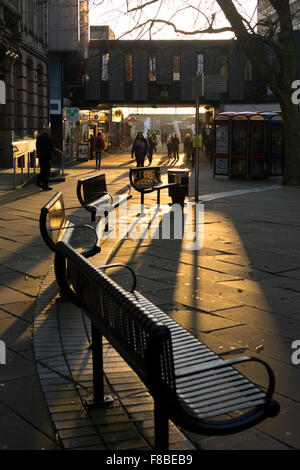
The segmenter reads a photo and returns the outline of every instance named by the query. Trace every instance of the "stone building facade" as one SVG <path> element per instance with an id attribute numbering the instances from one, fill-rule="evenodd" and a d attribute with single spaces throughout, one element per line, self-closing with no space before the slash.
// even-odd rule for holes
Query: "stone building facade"
<path id="1" fill-rule="evenodd" d="M 6 92 L 6 104 L 0 104 L 0 167 L 5 168 L 13 167 L 13 155 L 35 149 L 35 135 L 48 121 L 48 100 L 47 96 L 48 82 L 48 69 L 47 46 L 48 37 L 47 26 L 48 7 L 46 2 L 33 0 L 0 0 L 0 79 L 5 82 Z"/>

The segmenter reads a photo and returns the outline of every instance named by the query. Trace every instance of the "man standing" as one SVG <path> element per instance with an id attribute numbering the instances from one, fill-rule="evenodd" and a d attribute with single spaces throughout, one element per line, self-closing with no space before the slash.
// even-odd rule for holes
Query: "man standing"
<path id="1" fill-rule="evenodd" d="M 101 166 L 101 160 L 103 149 L 104 151 L 105 144 L 100 131 L 98 133 L 95 139 L 94 140 L 94 150 L 96 154 L 96 169 L 100 170 Z"/>
<path id="2" fill-rule="evenodd" d="M 177 162 L 179 159 L 179 140 L 176 133 L 173 137 L 172 139 L 173 149 L 173 157 Z"/>
<path id="3" fill-rule="evenodd" d="M 50 130 L 48 127 L 43 129 L 37 138 L 36 143 L 37 156 L 39 160 L 40 172 L 37 180 L 36 185 L 40 187 L 45 191 L 53 189 L 49 187 L 49 183 L 50 173 L 51 167 L 52 153 L 55 149 L 50 136 Z"/>

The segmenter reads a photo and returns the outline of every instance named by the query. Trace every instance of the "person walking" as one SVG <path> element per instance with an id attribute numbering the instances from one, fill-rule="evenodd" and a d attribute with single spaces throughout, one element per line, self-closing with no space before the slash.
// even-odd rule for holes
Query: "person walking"
<path id="1" fill-rule="evenodd" d="M 87 142 L 89 143 L 89 158 L 91 161 L 94 157 L 93 153 L 94 151 L 94 136 L 92 133 L 91 135 Z"/>
<path id="2" fill-rule="evenodd" d="M 102 136 L 101 132 L 98 132 L 98 133 L 94 140 L 94 149 L 96 157 L 96 169 L 99 170 L 101 169 L 101 163 L 102 153 L 105 147 L 105 143 Z"/>
<path id="3" fill-rule="evenodd" d="M 47 127 L 43 129 L 37 137 L 36 142 L 36 148 L 38 160 L 39 160 L 40 172 L 37 179 L 36 185 L 44 191 L 53 190 L 49 185 L 49 181 L 51 169 L 52 152 L 55 150 L 53 143 L 50 136 L 50 128 Z"/>
<path id="4" fill-rule="evenodd" d="M 177 136 L 177 134 L 174 134 L 173 138 L 172 136 L 173 152 L 173 156 L 176 161 L 180 160 L 179 159 L 179 140 Z"/>
<path id="5" fill-rule="evenodd" d="M 153 155 L 154 150 L 156 150 L 155 144 L 151 135 L 149 135 L 148 138 L 148 143 L 149 153 L 148 157 L 149 163 L 149 167 L 152 163 Z"/>
<path id="6" fill-rule="evenodd" d="M 149 155 L 149 148 L 147 140 L 144 136 L 142 132 L 138 132 L 138 133 L 133 143 L 131 153 L 132 158 L 136 158 L 137 167 L 143 167 L 144 165 L 144 161 L 146 156 Z"/>
<path id="7" fill-rule="evenodd" d="M 167 142 L 168 158 L 170 159 L 173 153 L 173 146 L 171 138 L 170 140 L 169 138 Z"/>
<path id="8" fill-rule="evenodd" d="M 185 157 L 186 161 L 188 161 L 190 157 L 191 153 L 191 138 L 190 134 L 186 134 L 186 136 L 184 142 L 184 149 Z"/>

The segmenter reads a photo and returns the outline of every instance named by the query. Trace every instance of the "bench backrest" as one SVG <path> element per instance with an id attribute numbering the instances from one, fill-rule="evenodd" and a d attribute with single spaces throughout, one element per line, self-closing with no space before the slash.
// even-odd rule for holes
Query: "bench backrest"
<path id="1" fill-rule="evenodd" d="M 63 241 L 57 244 L 57 252 L 55 258 L 55 267 L 56 277 L 62 292 L 76 305 L 84 309 L 91 320 L 123 357 L 148 387 L 153 394 L 158 393 L 163 394 L 164 389 L 173 390 L 175 386 L 173 357 L 170 330 L 164 325 L 147 309 L 139 302 L 134 292 L 130 293 L 126 291 Z M 72 285 L 72 290 L 67 281 L 67 272 Z"/>
<path id="2" fill-rule="evenodd" d="M 77 185 L 77 195 L 80 202 L 84 207 L 94 202 L 107 193 L 106 178 L 104 172 L 96 175 L 88 177 L 78 180 Z"/>
<path id="3" fill-rule="evenodd" d="M 39 224 L 40 222 L 40 230 L 43 238 L 45 242 L 49 247 L 52 251 L 56 251 L 56 245 L 60 240 L 63 234 L 68 223 L 66 216 L 64 204 L 63 196 L 62 192 L 58 192 L 41 210 Z"/>
<path id="4" fill-rule="evenodd" d="M 131 184 L 137 191 L 150 188 L 162 184 L 161 178 L 160 167 L 137 167 L 130 169 L 130 176 L 129 174 Z"/>

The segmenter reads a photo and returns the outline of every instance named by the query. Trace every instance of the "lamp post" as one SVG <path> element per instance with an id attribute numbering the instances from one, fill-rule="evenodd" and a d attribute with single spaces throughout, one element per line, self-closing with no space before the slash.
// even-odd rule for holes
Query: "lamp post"
<path id="1" fill-rule="evenodd" d="M 195 124 L 195 133 L 198 140 L 200 130 L 199 123 L 199 108 L 200 102 L 199 97 L 204 95 L 204 74 L 199 72 L 198 71 L 194 81 L 194 94 L 196 101 Z M 194 166 L 194 170 L 195 180 L 194 184 L 195 192 L 195 202 L 197 202 L 199 198 L 199 161 L 200 153 L 198 143 L 197 143 L 196 147 Z"/>

